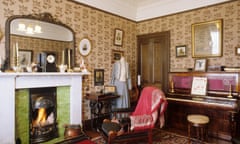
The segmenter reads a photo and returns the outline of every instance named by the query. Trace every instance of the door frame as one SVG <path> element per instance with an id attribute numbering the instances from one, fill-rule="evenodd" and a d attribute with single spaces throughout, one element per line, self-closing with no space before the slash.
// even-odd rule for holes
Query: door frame
<path id="1" fill-rule="evenodd" d="M 163 31 L 165 32 L 160 32 L 147 34 L 141 35 L 137 35 L 137 52 L 138 56 L 137 61 L 137 75 L 141 75 L 141 49 L 140 47 L 141 41 L 148 39 L 162 37 L 164 38 L 164 41 L 166 41 L 166 50 L 163 55 L 166 56 L 164 60 L 163 68 L 165 69 L 165 70 L 162 76 L 163 76 L 163 80 L 162 89 L 165 93 L 168 91 L 168 75 L 170 68 L 170 31 Z"/>

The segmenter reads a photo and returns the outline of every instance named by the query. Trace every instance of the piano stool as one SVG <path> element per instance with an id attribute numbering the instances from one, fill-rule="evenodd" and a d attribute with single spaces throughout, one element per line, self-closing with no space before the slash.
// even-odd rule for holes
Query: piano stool
<path id="1" fill-rule="evenodd" d="M 195 132 L 196 132 L 197 139 L 201 141 L 202 143 L 205 139 L 206 142 L 208 138 L 208 129 L 209 117 L 205 115 L 195 114 L 190 114 L 187 116 L 188 126 L 188 130 L 189 144 L 191 141 L 191 130 L 193 126 L 196 130 Z"/>

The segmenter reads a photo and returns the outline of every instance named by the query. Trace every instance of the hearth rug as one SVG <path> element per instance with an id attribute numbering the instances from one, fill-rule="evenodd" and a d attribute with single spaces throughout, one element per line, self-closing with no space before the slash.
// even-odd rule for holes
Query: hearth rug
<path id="1" fill-rule="evenodd" d="M 188 137 L 176 134 L 177 133 L 168 132 L 164 130 L 162 130 L 156 129 L 155 131 L 154 129 L 153 136 L 153 144 L 188 144 L 189 140 L 188 142 Z M 97 144 L 106 144 L 105 140 L 100 136 L 90 139 L 95 142 Z M 191 139 L 191 144 L 198 144 L 202 143 L 198 141 L 195 139 Z M 141 142 L 134 142 L 134 144 L 147 144 L 147 141 L 145 141 L 145 142 L 141 140 Z M 133 142 L 132 142 L 128 144 L 133 144 Z M 203 144 L 208 144 L 209 143 L 205 143 Z"/>

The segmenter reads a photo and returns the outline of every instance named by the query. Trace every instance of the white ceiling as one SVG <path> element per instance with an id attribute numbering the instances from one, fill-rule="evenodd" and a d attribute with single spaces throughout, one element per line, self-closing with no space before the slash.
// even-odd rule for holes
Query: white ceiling
<path id="1" fill-rule="evenodd" d="M 216 4 L 226 2 L 232 0 L 74 0 L 74 1 L 82 3 L 111 13 L 130 19 L 136 21 L 140 21 L 153 18 L 171 14 L 180 12 L 184 11 L 198 8 Z"/>

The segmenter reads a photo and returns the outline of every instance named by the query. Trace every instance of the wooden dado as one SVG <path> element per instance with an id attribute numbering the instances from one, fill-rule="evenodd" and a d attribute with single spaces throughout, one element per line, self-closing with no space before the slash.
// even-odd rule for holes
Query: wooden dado
<path id="1" fill-rule="evenodd" d="M 229 140 L 238 133 L 239 115 L 239 105 L 240 107 L 239 98 L 239 83 L 240 73 L 228 72 L 178 72 L 169 73 L 169 84 L 167 96 L 168 102 L 169 102 L 167 116 L 167 125 L 168 127 L 180 130 L 187 131 L 187 118 L 186 120 L 188 114 L 203 114 L 209 116 L 210 120 L 209 127 L 208 126 L 209 135 L 227 140 Z M 207 95 L 191 95 L 191 89 L 193 77 L 207 77 Z M 228 97 L 230 95 L 233 97 Z"/>

